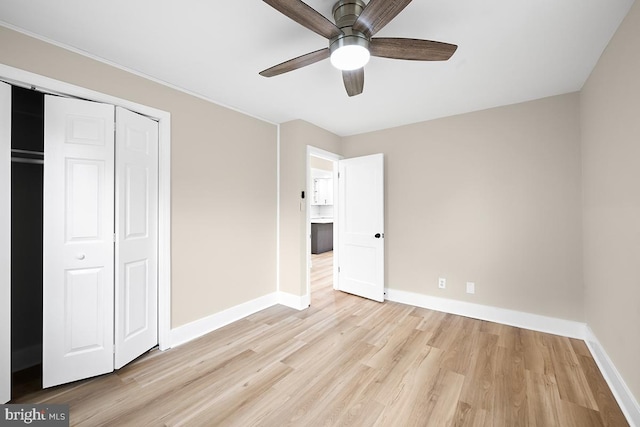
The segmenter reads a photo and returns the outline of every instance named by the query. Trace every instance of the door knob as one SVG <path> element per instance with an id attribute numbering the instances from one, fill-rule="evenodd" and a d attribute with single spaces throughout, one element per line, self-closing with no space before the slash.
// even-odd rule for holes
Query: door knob
<path id="1" fill-rule="evenodd" d="M 82 260 L 86 259 L 85 258 L 85 254 L 80 253 L 76 255 L 77 259 Z"/>
<path id="2" fill-rule="evenodd" d="M 376 238 L 380 238 L 381 236 L 381 234 L 380 233 L 376 233 L 374 237 Z"/>

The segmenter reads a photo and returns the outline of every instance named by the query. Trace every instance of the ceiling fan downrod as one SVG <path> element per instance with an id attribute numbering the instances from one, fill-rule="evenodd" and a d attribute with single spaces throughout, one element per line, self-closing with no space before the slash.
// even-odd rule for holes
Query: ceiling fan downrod
<path id="1" fill-rule="evenodd" d="M 366 5 L 363 0 L 340 0 L 332 7 L 332 13 L 337 27 L 341 29 L 352 26 L 363 11 Z"/>

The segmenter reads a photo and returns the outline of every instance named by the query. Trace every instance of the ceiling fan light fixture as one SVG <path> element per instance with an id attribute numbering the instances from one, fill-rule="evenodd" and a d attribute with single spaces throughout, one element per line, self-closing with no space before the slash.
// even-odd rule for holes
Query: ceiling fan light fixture
<path id="1" fill-rule="evenodd" d="M 343 71 L 354 70 L 361 68 L 368 63 L 370 56 L 368 40 L 362 37 L 351 35 L 340 37 L 332 43 L 330 47 L 331 53 L 330 60 L 333 66 L 338 69 Z"/>

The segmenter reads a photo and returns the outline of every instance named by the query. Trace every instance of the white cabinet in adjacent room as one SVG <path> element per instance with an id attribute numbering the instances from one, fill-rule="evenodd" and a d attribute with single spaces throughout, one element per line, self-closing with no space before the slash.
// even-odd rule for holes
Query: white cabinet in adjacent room
<path id="1" fill-rule="evenodd" d="M 333 180 L 330 178 L 314 178 L 314 204 L 319 205 L 333 205 Z"/>
<path id="2" fill-rule="evenodd" d="M 333 181 L 331 172 L 317 169 L 311 169 L 313 186 L 312 203 L 314 205 L 333 205 Z"/>

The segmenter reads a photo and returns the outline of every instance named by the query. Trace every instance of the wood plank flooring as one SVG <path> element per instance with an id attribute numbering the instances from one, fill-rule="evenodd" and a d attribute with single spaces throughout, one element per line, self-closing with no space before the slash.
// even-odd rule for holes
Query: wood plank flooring
<path id="1" fill-rule="evenodd" d="M 377 303 L 332 290 L 331 253 L 314 256 L 312 274 L 312 306 L 303 312 L 276 305 L 167 352 L 152 351 L 115 373 L 25 395 L 11 403 L 70 403 L 71 424 L 81 426 L 347 426 L 615 426 L 628 425 L 583 341 L 556 336 L 389 302 Z"/>

